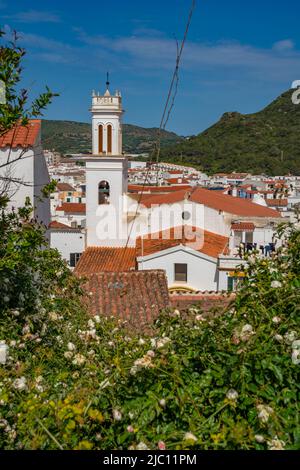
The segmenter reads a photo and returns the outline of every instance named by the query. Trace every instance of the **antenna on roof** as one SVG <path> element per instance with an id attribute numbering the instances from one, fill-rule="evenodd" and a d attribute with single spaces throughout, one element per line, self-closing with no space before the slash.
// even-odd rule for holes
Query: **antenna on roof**
<path id="1" fill-rule="evenodd" d="M 107 78 L 106 85 L 108 91 L 110 85 L 109 76 L 109 72 L 107 72 Z"/>

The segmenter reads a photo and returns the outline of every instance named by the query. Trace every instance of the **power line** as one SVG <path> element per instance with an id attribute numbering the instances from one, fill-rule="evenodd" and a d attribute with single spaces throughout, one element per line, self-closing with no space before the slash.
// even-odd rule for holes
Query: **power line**
<path id="1" fill-rule="evenodd" d="M 157 184 L 158 182 L 158 166 L 160 151 L 161 131 L 165 129 L 170 117 L 173 108 L 175 103 L 175 99 L 177 94 L 179 81 L 179 73 L 180 65 L 184 48 L 187 38 L 193 15 L 196 5 L 196 0 L 192 0 L 188 18 L 183 39 L 180 48 L 177 39 L 176 42 L 177 47 L 176 62 L 174 72 L 172 78 L 167 97 L 161 120 L 160 125 L 158 132 L 158 136 L 156 144 L 157 153 L 156 157 L 157 169 Z M 124 258 L 130 241 L 131 235 L 142 199 L 144 192 L 150 169 L 149 165 L 148 167 L 143 184 L 142 189 L 139 195 L 137 207 L 135 213 L 130 229 L 125 247 L 120 261 L 120 266 Z"/>

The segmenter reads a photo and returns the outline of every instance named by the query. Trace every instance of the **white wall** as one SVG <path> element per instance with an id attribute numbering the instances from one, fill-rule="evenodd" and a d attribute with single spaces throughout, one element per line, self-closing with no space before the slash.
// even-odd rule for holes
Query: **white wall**
<path id="1" fill-rule="evenodd" d="M 217 261 L 191 250 L 181 246 L 168 250 L 144 258 L 144 261 L 139 260 L 138 266 L 139 270 L 164 269 L 166 272 L 169 287 L 180 286 L 187 287 L 201 291 L 217 291 L 218 287 L 218 280 Z M 187 283 L 175 281 L 174 276 L 174 263 L 180 263 L 187 264 Z"/>
<path id="2" fill-rule="evenodd" d="M 50 229 L 50 244 L 51 248 L 58 250 L 64 260 L 65 259 L 69 264 L 71 253 L 83 253 L 85 249 L 85 234 L 77 230 L 71 231 L 62 230 L 58 230 Z"/>
<path id="3" fill-rule="evenodd" d="M 13 207 L 18 208 L 23 207 L 27 197 L 35 208 L 34 214 L 39 220 L 48 226 L 50 219 L 50 202 L 48 198 L 40 202 L 41 191 L 43 187 L 49 183 L 49 176 L 44 156 L 39 141 L 36 146 L 25 151 L 21 148 L 9 149 L 11 148 L 0 149 L 0 165 L 6 162 L 9 156 L 10 161 L 14 161 L 22 154 L 21 158 L 17 161 L 0 169 L 0 175 L 4 177 L 17 179 L 21 183 L 11 183 L 8 189 L 8 193 L 10 200 L 8 207 L 10 209 Z M 3 184 L 0 180 L 0 191 Z"/>
<path id="4" fill-rule="evenodd" d="M 87 246 L 113 246 L 117 247 L 126 245 L 127 239 L 128 227 L 127 224 L 127 215 L 125 212 L 125 199 L 127 191 L 127 178 L 128 166 L 126 157 L 94 157 L 86 160 L 86 216 L 87 238 Z M 98 205 L 98 186 L 101 181 L 108 181 L 110 188 L 110 204 Z"/>
<path id="5" fill-rule="evenodd" d="M 35 213 L 39 221 L 43 222 L 48 228 L 51 219 L 50 206 L 50 198 L 48 197 L 46 198 L 42 197 L 42 190 L 50 181 L 49 175 L 44 155 L 42 149 L 43 148 L 39 145 L 35 148 L 34 157 L 34 199 Z"/>

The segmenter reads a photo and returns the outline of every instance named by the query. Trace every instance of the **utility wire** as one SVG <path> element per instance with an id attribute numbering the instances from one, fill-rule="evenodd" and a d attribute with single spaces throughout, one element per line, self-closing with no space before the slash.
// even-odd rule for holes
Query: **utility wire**
<path id="1" fill-rule="evenodd" d="M 189 15 L 183 39 L 179 49 L 178 41 L 176 41 L 177 47 L 177 51 L 175 67 L 172 78 L 168 93 L 159 128 L 158 133 L 156 145 L 156 162 L 158 165 L 160 155 L 161 145 L 161 131 L 165 129 L 170 117 L 173 108 L 175 103 L 175 99 L 177 94 L 179 81 L 179 72 L 182 56 L 187 38 L 196 4 L 196 0 L 192 0 L 192 3 L 190 8 Z"/>
<path id="2" fill-rule="evenodd" d="M 158 132 L 157 140 L 156 145 L 156 154 L 157 172 L 158 170 L 158 165 L 160 153 L 161 131 L 165 129 L 170 117 L 173 108 L 175 103 L 175 99 L 177 94 L 179 81 L 179 70 L 182 56 L 184 48 L 187 38 L 196 4 L 196 0 L 192 0 L 188 18 L 183 39 L 180 48 L 177 39 L 176 41 L 177 49 L 175 69 L 173 74 L 166 101 Z M 126 254 L 126 250 L 129 244 L 132 232 L 143 196 L 150 169 L 150 165 L 149 165 L 144 179 L 142 189 L 139 195 L 138 202 L 133 220 L 131 224 L 130 230 L 128 235 L 126 244 L 120 260 L 120 266 L 122 266 L 123 261 Z M 157 174 L 157 184 L 158 182 L 158 172 Z"/>

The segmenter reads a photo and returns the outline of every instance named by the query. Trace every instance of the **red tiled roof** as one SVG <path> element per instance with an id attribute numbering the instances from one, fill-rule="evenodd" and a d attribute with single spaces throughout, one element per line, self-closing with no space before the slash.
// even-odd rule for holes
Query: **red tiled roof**
<path id="1" fill-rule="evenodd" d="M 62 206 L 56 208 L 56 211 L 62 211 L 66 213 L 78 213 L 85 214 L 86 212 L 86 205 L 82 203 L 63 203 Z"/>
<path id="2" fill-rule="evenodd" d="M 123 272 L 133 270 L 135 270 L 136 264 L 136 252 L 135 248 L 123 248 L 101 247 L 89 247 L 81 256 L 79 261 L 75 269 L 75 273 L 78 275 L 87 275 L 104 272 Z"/>
<path id="3" fill-rule="evenodd" d="M 34 146 L 38 138 L 41 126 L 41 120 L 30 120 L 28 125 L 24 126 L 18 125 L 13 128 L 0 137 L 0 147 L 2 148 L 6 147 L 10 147 L 14 148 L 21 147 L 25 148 Z"/>
<path id="4" fill-rule="evenodd" d="M 273 207 L 286 207 L 288 204 L 288 200 L 286 199 L 266 199 L 266 202 L 268 206 Z"/>
<path id="5" fill-rule="evenodd" d="M 178 190 L 180 191 L 175 191 L 172 193 L 167 194 L 147 195 L 143 195 L 141 199 L 141 204 L 148 208 L 152 206 L 153 205 L 172 204 L 183 201 L 184 199 L 188 197 L 189 193 L 187 190 Z"/>
<path id="6" fill-rule="evenodd" d="M 144 194 L 149 193 L 164 193 L 176 191 L 187 190 L 192 189 L 191 185 L 186 184 L 188 185 L 166 186 L 147 186 L 143 187 L 142 185 L 128 185 L 128 191 L 131 192 L 143 192 Z"/>
<path id="7" fill-rule="evenodd" d="M 280 217 L 280 214 L 274 210 L 237 197 L 222 194 L 222 193 L 201 188 L 197 188 L 192 193 L 190 199 L 191 202 L 199 203 L 217 210 L 220 210 L 231 214 L 248 217 L 263 217 L 276 218 Z"/>
<path id="8" fill-rule="evenodd" d="M 168 173 L 172 175 L 180 175 L 178 174 L 182 175 L 183 173 L 183 171 L 177 170 L 167 170 L 167 174 Z"/>
<path id="9" fill-rule="evenodd" d="M 65 191 L 74 192 L 76 191 L 70 184 L 66 183 L 57 183 L 57 185 L 56 186 L 59 191 Z"/>
<path id="10" fill-rule="evenodd" d="M 228 247 L 229 239 L 226 237 L 198 228 L 187 226 L 178 227 L 152 234 L 145 235 L 142 240 L 141 236 L 137 240 L 136 251 L 138 257 L 145 256 L 180 245 L 184 245 L 216 259 L 219 255 L 228 253 Z"/>
<path id="11" fill-rule="evenodd" d="M 232 230 L 237 231 L 248 231 L 252 232 L 255 230 L 255 226 L 253 223 L 249 223 L 245 222 L 246 223 L 233 223 L 231 227 Z"/>
<path id="12" fill-rule="evenodd" d="M 220 312 L 225 311 L 231 303 L 231 302 L 235 300 L 236 296 L 235 294 L 226 295 L 219 293 L 209 294 L 211 293 L 199 293 L 201 294 L 181 295 L 170 295 L 170 300 L 172 306 L 181 310 L 184 310 L 196 305 L 200 306 L 202 312 L 206 314 L 212 312 L 216 310 Z"/>
<path id="13" fill-rule="evenodd" d="M 178 178 L 170 178 L 166 179 L 167 183 L 170 184 L 188 184 L 188 180 L 184 178 L 180 178 L 180 177 Z"/>
<path id="14" fill-rule="evenodd" d="M 170 304 L 166 275 L 164 271 L 160 270 L 153 271 L 142 271 L 122 273 L 99 273 L 90 276 L 84 288 L 90 293 L 87 301 L 90 312 L 94 315 L 114 316 L 119 319 L 127 322 L 131 325 L 140 329 L 144 327 L 149 327 L 158 316 L 162 310 L 167 308 Z"/>
<path id="15" fill-rule="evenodd" d="M 61 223 L 57 221 L 51 221 L 49 225 L 49 228 L 54 229 L 66 229 L 70 230 L 73 228 L 65 224 Z"/>

